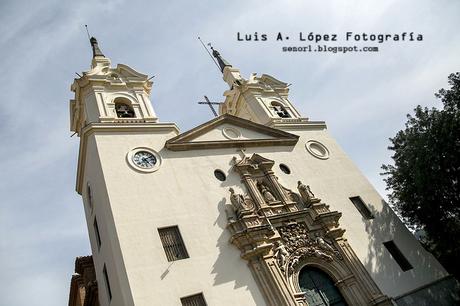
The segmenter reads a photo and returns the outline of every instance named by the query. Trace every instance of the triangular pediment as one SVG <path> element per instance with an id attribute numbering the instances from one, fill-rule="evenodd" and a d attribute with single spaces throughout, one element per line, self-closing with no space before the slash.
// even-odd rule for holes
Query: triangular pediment
<path id="1" fill-rule="evenodd" d="M 288 146 L 297 144 L 298 136 L 287 132 L 269 127 L 244 119 L 227 114 L 218 117 L 177 136 L 171 139 L 166 142 L 166 148 L 175 151 L 201 149 L 207 149 L 233 147 L 275 146 Z"/>

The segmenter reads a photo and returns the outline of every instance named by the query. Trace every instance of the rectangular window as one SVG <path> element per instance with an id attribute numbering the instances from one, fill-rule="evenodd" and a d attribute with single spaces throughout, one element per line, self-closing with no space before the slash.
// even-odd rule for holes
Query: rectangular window
<path id="1" fill-rule="evenodd" d="M 384 245 L 392 256 L 393 258 L 398 264 L 402 270 L 403 271 L 407 271 L 412 269 L 413 267 L 405 257 L 393 241 L 388 241 L 383 243 Z"/>
<path id="2" fill-rule="evenodd" d="M 356 208 L 365 219 L 373 219 L 374 217 L 370 210 L 359 196 L 355 196 L 349 198 Z"/>
<path id="3" fill-rule="evenodd" d="M 187 258 L 189 257 L 183 241 L 177 226 L 171 226 L 173 227 L 162 228 L 158 230 L 163 247 L 168 261 L 173 261 Z"/>
<path id="4" fill-rule="evenodd" d="M 105 264 L 104 263 L 103 272 L 104 278 L 106 286 L 108 298 L 110 302 L 112 298 L 112 294 L 109 279 L 107 271 Z"/>
<path id="5" fill-rule="evenodd" d="M 91 214 L 93 210 L 93 198 L 91 186 L 90 186 L 88 182 L 87 187 L 87 199 L 88 205 L 90 209 Z"/>
<path id="6" fill-rule="evenodd" d="M 190 296 L 181 298 L 181 300 L 182 306 L 205 306 L 207 305 L 205 301 L 204 297 L 202 293 L 201 293 Z"/>
<path id="7" fill-rule="evenodd" d="M 97 221 L 95 217 L 93 225 L 95 233 L 97 245 L 98 246 L 98 250 L 100 249 L 101 245 L 101 239 L 99 231 Z"/>

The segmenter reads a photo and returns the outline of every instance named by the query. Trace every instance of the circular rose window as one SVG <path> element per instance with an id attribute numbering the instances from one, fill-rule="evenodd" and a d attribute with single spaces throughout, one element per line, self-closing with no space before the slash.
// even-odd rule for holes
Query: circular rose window
<path id="1" fill-rule="evenodd" d="M 305 145 L 306 148 L 309 153 L 315 157 L 321 159 L 328 159 L 329 157 L 329 150 L 321 143 L 315 140 L 309 140 Z"/>

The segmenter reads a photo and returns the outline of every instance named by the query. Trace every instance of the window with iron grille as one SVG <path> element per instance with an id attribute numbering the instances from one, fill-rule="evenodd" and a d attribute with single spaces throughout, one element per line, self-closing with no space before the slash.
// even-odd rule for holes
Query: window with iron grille
<path id="1" fill-rule="evenodd" d="M 384 245 L 392 256 L 395 261 L 397 262 L 400 267 L 402 271 L 407 271 L 412 269 L 413 267 L 393 241 L 388 241 L 383 243 Z"/>
<path id="2" fill-rule="evenodd" d="M 373 215 L 367 206 L 361 198 L 362 197 L 356 196 L 348 198 L 350 199 L 350 200 L 365 219 L 373 219 L 374 217 Z"/>
<path id="3" fill-rule="evenodd" d="M 207 305 L 205 301 L 204 297 L 202 293 L 201 293 L 190 296 L 181 298 L 181 300 L 182 306 L 205 306 Z"/>
<path id="4" fill-rule="evenodd" d="M 183 241 L 177 226 L 171 226 L 173 227 L 162 228 L 158 230 L 163 247 L 168 261 L 173 261 L 187 258 L 189 257 Z"/>

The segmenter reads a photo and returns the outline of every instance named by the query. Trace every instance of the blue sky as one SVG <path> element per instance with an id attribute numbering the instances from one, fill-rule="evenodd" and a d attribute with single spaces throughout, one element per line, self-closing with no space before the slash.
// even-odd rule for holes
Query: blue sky
<path id="1" fill-rule="evenodd" d="M 403 127 L 407 114 L 418 104 L 426 106 L 440 106 L 433 93 L 446 86 L 448 74 L 458 70 L 460 59 L 460 2 L 456 1 L 265 1 L 183 1 L 179 2 L 141 1 L 4 1 L 0 2 L 0 66 L 0 138 L 0 179 L 0 260 L 1 264 L 0 289 L 1 305 L 40 305 L 53 306 L 66 305 L 75 256 L 90 254 L 81 200 L 74 190 L 78 141 L 77 137 L 70 138 L 68 101 L 73 97 L 70 87 L 76 72 L 89 70 L 91 52 L 83 24 L 88 24 L 92 35 L 96 36 L 105 55 L 111 58 L 113 64 L 124 63 L 143 73 L 155 76 L 151 100 L 161 122 L 176 122 L 183 132 L 213 117 L 208 108 L 196 104 L 205 94 L 213 100 L 222 100 L 222 93 L 228 87 L 197 39 L 200 35 L 205 42 L 210 42 L 247 77 L 251 72 L 266 73 L 292 84 L 290 98 L 303 115 L 313 120 L 326 120 L 331 133 L 381 194 L 385 194 L 384 185 L 379 174 L 381 164 L 389 162 L 388 139 Z M 347 54 L 283 53 L 280 48 L 285 45 L 304 45 L 292 40 L 299 32 L 336 33 L 342 36 L 347 32 L 388 33 L 414 32 L 424 34 L 423 42 L 408 42 L 368 43 L 380 47 L 380 52 Z M 256 32 L 269 34 L 270 40 L 263 42 L 237 42 L 236 32 L 248 34 Z M 279 32 L 292 36 L 291 42 L 277 42 L 271 38 Z M 336 45 L 355 45 L 340 38 Z"/>

